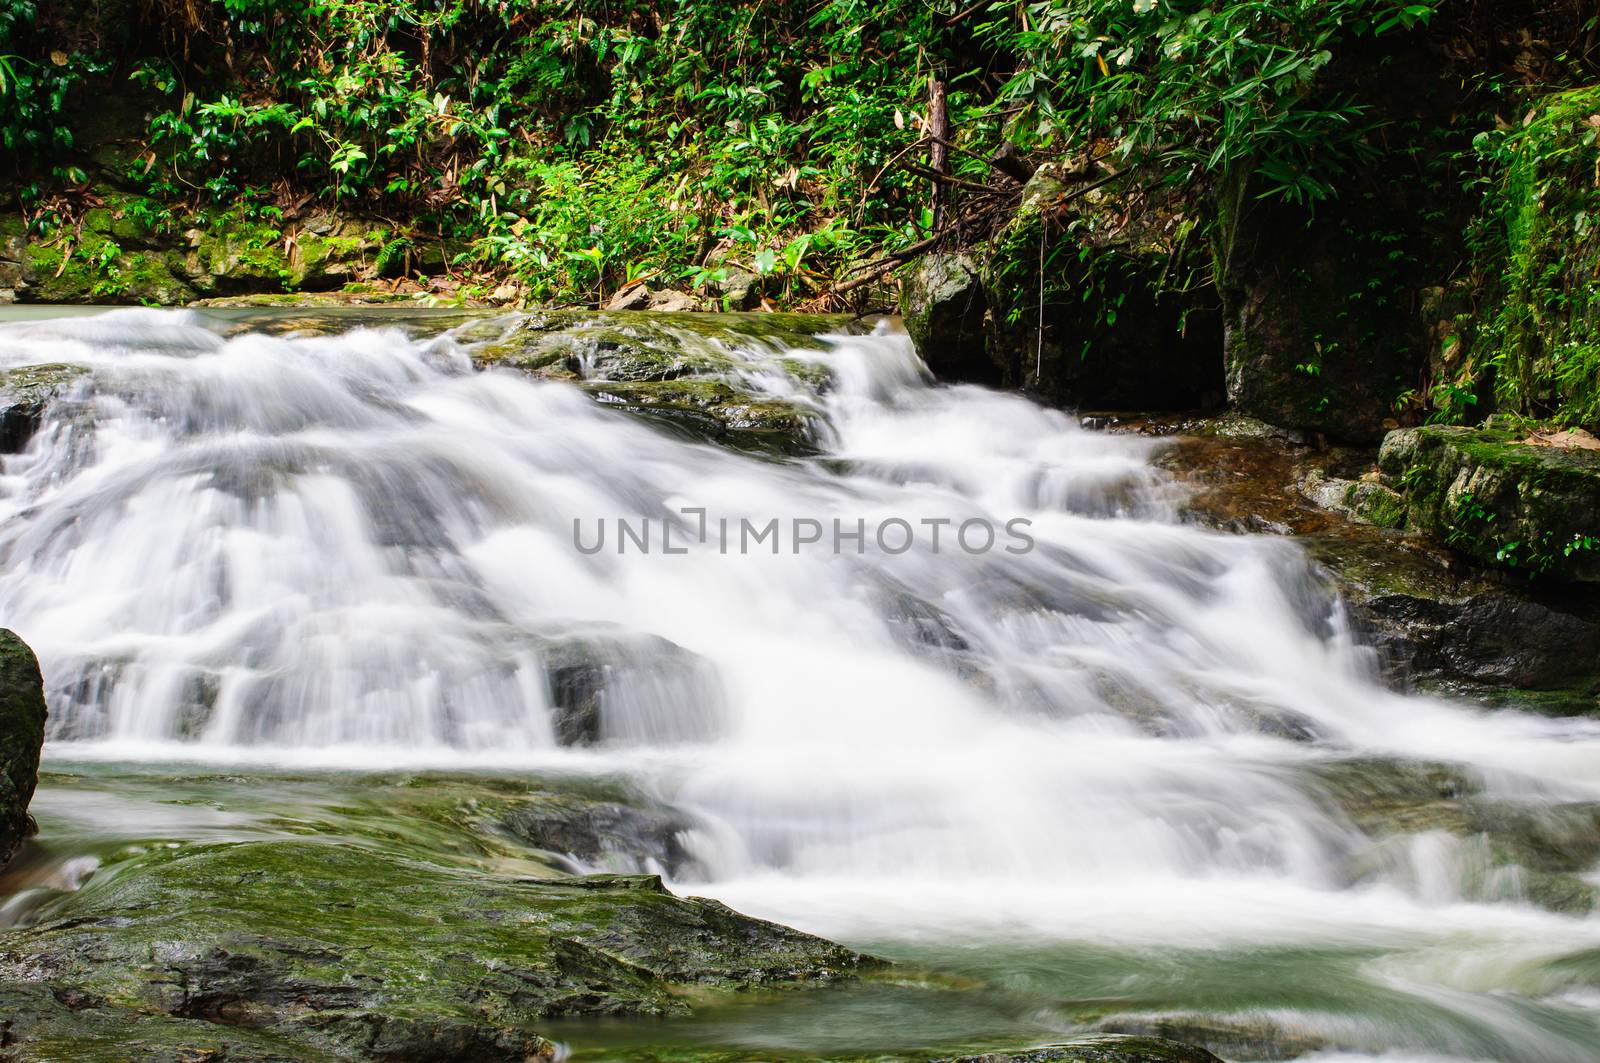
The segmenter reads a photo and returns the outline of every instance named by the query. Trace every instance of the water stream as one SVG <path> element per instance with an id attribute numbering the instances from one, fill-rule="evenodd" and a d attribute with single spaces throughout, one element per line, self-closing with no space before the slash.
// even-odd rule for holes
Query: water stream
<path id="1" fill-rule="evenodd" d="M 1172 1015 L 1273 1029 L 1313 1060 L 1559 1062 L 1600 1058 L 1600 919 L 1541 908 L 1523 869 L 1491 861 L 1479 839 L 1415 829 L 1378 843 L 1317 785 L 1343 771 L 1443 762 L 1497 807 L 1535 818 L 1600 800 L 1600 726 L 1388 692 L 1338 603 L 1290 540 L 1213 533 L 1177 520 L 1181 488 L 1149 463 L 1155 441 L 1081 430 L 1068 415 L 975 387 L 932 387 L 905 339 L 883 331 L 796 350 L 738 334 L 709 340 L 744 386 L 816 413 L 819 454 L 790 460 L 733 452 L 665 431 L 561 384 L 470 364 L 485 327 L 400 329 L 375 316 L 335 335 L 275 335 L 193 312 L 133 311 L 0 325 L 0 368 L 62 362 L 88 368 L 0 477 L 0 617 L 40 653 L 52 712 L 38 812 L 60 881 L 92 871 L 92 853 L 120 839 L 251 831 L 252 814 L 302 801 L 349 805 L 365 773 L 428 769 L 545 777 L 618 778 L 693 822 L 672 886 L 953 977 L 933 988 L 877 985 L 716 1011 L 671 1030 L 571 1023 L 575 1047 L 667 1037 L 765 1050 L 888 1051 L 929 1036 L 1046 1038 L 1104 1018 Z M 594 745 L 564 746 L 551 668 L 579 647 L 608 677 Z M 710 529 L 778 524 L 778 548 L 698 534 L 701 510 Z M 617 520 L 652 529 L 649 553 L 617 539 Z M 795 359 L 827 370 L 826 389 L 792 372 Z M 795 545 L 795 521 L 816 522 L 821 541 Z M 611 533 L 600 552 L 584 553 L 603 520 Z M 205 810 L 181 814 L 170 801 L 185 793 Z"/>

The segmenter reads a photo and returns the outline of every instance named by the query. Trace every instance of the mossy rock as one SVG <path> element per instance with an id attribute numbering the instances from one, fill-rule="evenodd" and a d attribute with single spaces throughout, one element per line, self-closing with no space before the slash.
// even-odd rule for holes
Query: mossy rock
<path id="1" fill-rule="evenodd" d="M 733 361 L 725 355 L 705 350 L 686 350 L 681 341 L 667 332 L 601 324 L 553 331 L 520 328 L 503 340 L 474 349 L 474 362 L 479 365 L 512 368 L 547 378 L 621 382 L 674 380 L 682 377 L 724 374 L 732 371 Z"/>
<path id="2" fill-rule="evenodd" d="M 0 628 L 0 865 L 4 865 L 34 828 L 27 810 L 35 788 L 47 714 L 39 665 L 30 648 L 13 632 Z"/>
<path id="3" fill-rule="evenodd" d="M 296 1040 L 206 1019 L 153 1015 L 80 992 L 56 989 L 40 983 L 0 982 L 0 1040 L 6 1060 L 21 1063 L 179 1063 L 330 1063 L 350 1057 L 326 1052 Z"/>
<path id="4" fill-rule="evenodd" d="M 178 251 L 125 250 L 112 238 L 93 234 L 81 241 L 70 241 L 61 237 L 28 243 L 26 271 L 29 283 L 23 293 L 28 301 L 73 304 L 174 305 L 186 302 L 197 293 L 182 255 Z"/>
<path id="5" fill-rule="evenodd" d="M 1405 496 L 1407 525 L 1485 564 L 1584 582 L 1600 582 L 1600 452 L 1523 444 L 1528 433 L 1501 428 L 1427 426 L 1391 432 L 1384 440 L 1378 459 L 1387 484 Z"/>
<path id="6" fill-rule="evenodd" d="M 1545 581 L 1532 584 L 1500 579 L 1414 537 L 1374 531 L 1366 536 L 1335 528 L 1300 540 L 1340 594 L 1368 642 L 1378 647 L 1395 682 L 1403 687 L 1420 680 L 1469 682 L 1503 688 L 1550 689 L 1600 673 L 1600 602 L 1591 601 L 1579 589 Z"/>
<path id="7" fill-rule="evenodd" d="M 826 367 L 780 354 L 798 347 L 825 347 L 821 334 L 845 329 L 846 319 L 769 314 L 656 315 L 651 313 L 546 311 L 520 317 L 510 329 L 471 348 L 475 366 L 512 369 L 545 379 L 575 382 L 600 403 L 640 415 L 683 435 L 740 449 L 788 454 L 811 454 L 816 430 L 815 413 L 799 404 L 753 393 L 741 383 L 741 372 L 753 366 L 735 349 L 769 362 L 772 368 L 788 373 L 815 394 L 830 384 Z"/>
<path id="8" fill-rule="evenodd" d="M 615 406 L 700 439 L 741 449 L 789 454 L 807 454 L 815 450 L 811 442 L 815 435 L 813 414 L 789 402 L 755 397 L 719 380 L 678 379 L 674 380 L 615 383 L 606 382 L 586 383 L 582 387 L 604 405 Z"/>
<path id="9" fill-rule="evenodd" d="M 220 221 L 210 228 L 194 228 L 187 233 L 191 249 L 185 261 L 185 268 L 191 282 L 198 291 L 209 296 L 286 290 L 294 276 L 282 232 L 266 225 L 236 221 Z"/>
<path id="10" fill-rule="evenodd" d="M 255 1031 L 296 1047 L 296 1057 L 413 1060 L 549 1057 L 554 1049 L 537 1031 L 550 1018 L 572 1015 L 672 1015 L 688 1010 L 682 990 L 725 991 L 849 978 L 876 962 L 806 934 L 739 915 L 714 901 L 674 897 L 652 876 L 598 876 L 561 880 L 513 879 L 440 866 L 348 844 L 306 841 L 266 841 L 153 849 L 106 866 L 32 928 L 0 934 L 0 964 L 24 982 L 44 982 L 61 994 L 150 1018 L 201 1019 Z"/>

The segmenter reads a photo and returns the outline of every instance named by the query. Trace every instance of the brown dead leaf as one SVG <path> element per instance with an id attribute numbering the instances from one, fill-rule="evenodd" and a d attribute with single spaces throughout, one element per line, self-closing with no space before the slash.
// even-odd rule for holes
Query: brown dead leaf
<path id="1" fill-rule="evenodd" d="M 1583 429 L 1575 428 L 1562 431 L 1535 431 L 1526 439 L 1520 442 L 1524 445 L 1546 447 L 1563 450 L 1581 449 L 1600 452 L 1600 439 Z"/>

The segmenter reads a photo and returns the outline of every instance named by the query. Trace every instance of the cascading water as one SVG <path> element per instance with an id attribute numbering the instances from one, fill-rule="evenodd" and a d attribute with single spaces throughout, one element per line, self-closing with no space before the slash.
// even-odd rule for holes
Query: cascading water
<path id="1" fill-rule="evenodd" d="M 1152 956 L 1197 983 L 1220 979 L 1210 1008 L 1283 1024 L 1385 1057 L 1567 1061 L 1600 1056 L 1600 921 L 1537 908 L 1516 868 L 1491 868 L 1472 844 L 1435 830 L 1375 844 L 1317 791 L 1318 771 L 1357 760 L 1451 762 L 1507 807 L 1537 810 L 1600 799 L 1600 727 L 1392 694 L 1297 548 L 1285 540 L 1215 534 L 1176 521 L 1180 490 L 1148 463 L 1153 442 L 1080 430 L 1064 415 L 975 387 L 932 387 L 903 337 L 841 335 L 816 352 L 725 342 L 743 384 L 815 408 L 822 420 L 820 457 L 769 461 L 670 436 L 560 384 L 473 368 L 458 334 L 419 339 L 382 327 L 324 336 L 225 335 L 196 313 L 129 311 L 0 327 L 0 368 L 58 362 L 87 367 L 0 478 L 0 619 L 34 645 L 47 670 L 51 756 L 368 767 L 431 764 L 620 775 L 693 820 L 681 879 L 744 910 L 850 941 L 1002 975 L 1032 966 L 1034 983 L 1138 1006 Z M 570 745 L 561 678 L 573 659 L 604 685 L 585 745 Z M 777 546 L 694 534 L 701 509 L 708 527 L 779 524 Z M 1328 969 L 1326 990 L 1283 990 L 1285 957 Z M 798 358 L 826 368 L 832 386 L 818 394 L 779 367 Z M 991 549 L 965 549 L 955 534 L 969 520 L 1000 530 Z M 618 539 L 618 520 L 651 528 L 649 553 Z M 914 531 L 910 549 L 874 533 L 896 519 Z M 821 541 L 795 545 L 794 521 L 816 521 Z M 1020 518 L 1032 550 L 1004 530 Z"/>

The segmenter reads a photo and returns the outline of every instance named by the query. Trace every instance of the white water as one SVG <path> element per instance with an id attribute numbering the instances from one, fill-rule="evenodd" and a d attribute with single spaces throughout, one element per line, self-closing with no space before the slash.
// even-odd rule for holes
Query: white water
<path id="1" fill-rule="evenodd" d="M 1312 1001 L 1277 1020 L 1386 1059 L 1574 1060 L 1600 1057 L 1600 992 L 1554 962 L 1600 945 L 1600 920 L 1553 915 L 1522 901 L 1515 875 L 1488 873 L 1472 843 L 1433 833 L 1388 845 L 1376 871 L 1353 878 L 1375 847 L 1302 780 L 1308 764 L 1360 754 L 1460 763 L 1508 802 L 1600 801 L 1600 727 L 1389 694 L 1371 679 L 1372 661 L 1291 542 L 1210 533 L 1175 523 L 1176 488 L 1148 464 L 1151 442 L 1081 431 L 1064 415 L 977 388 L 931 388 L 903 337 L 840 338 L 823 354 L 837 387 L 818 399 L 778 372 L 774 350 L 734 346 L 758 387 L 819 407 L 829 461 L 766 461 L 673 438 L 560 384 L 472 368 L 451 336 L 420 342 L 381 328 L 326 338 L 222 337 L 191 313 L 130 311 L 0 328 L 0 367 L 71 361 L 93 370 L 0 478 L 0 620 L 35 646 L 48 672 L 51 756 L 380 767 L 429 763 L 623 774 L 700 824 L 689 842 L 702 871 L 690 885 L 748 911 L 849 940 L 931 948 L 1163 950 L 1175 956 L 1290 949 L 1373 950 L 1359 978 L 1448 1020 L 1321 1013 Z M 572 522 L 662 517 L 703 506 L 711 519 L 857 521 L 1027 517 L 1038 548 L 1024 555 L 919 547 L 901 555 L 810 547 L 740 555 L 692 545 L 685 555 L 577 551 Z M 600 746 L 570 749 L 555 743 L 545 663 L 578 641 L 609 664 Z"/>

